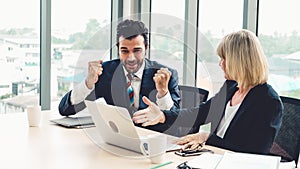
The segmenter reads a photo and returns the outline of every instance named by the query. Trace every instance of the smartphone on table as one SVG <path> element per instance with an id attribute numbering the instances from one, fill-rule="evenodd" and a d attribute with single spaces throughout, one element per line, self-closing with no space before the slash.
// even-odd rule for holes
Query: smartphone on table
<path id="1" fill-rule="evenodd" d="M 213 151 L 208 149 L 202 148 L 203 149 L 188 150 L 182 150 L 182 149 L 175 152 L 175 154 L 183 157 L 194 156 L 201 155 L 201 154 L 209 152 L 210 153 L 214 153 Z"/>

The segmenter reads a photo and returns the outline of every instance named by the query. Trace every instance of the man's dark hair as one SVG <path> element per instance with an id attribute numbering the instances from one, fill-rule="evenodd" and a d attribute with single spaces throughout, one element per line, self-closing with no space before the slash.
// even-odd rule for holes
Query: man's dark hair
<path id="1" fill-rule="evenodd" d="M 130 20 L 126 19 L 126 20 L 120 22 L 117 27 L 117 38 L 116 36 L 117 47 L 119 47 L 119 39 L 121 36 L 125 38 L 126 39 L 130 40 L 138 36 L 138 35 L 142 35 L 144 37 L 144 41 L 145 47 L 148 46 L 148 30 L 143 22 L 139 21 Z"/>

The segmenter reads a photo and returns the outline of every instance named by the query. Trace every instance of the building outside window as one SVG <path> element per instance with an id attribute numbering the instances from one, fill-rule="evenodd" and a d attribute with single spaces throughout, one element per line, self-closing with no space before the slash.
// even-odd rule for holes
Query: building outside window
<path id="1" fill-rule="evenodd" d="M 88 0 L 82 1 L 62 0 L 52 0 L 52 28 L 51 65 L 51 102 L 51 106 L 55 111 L 62 96 L 80 82 L 85 79 L 87 72 L 88 61 L 103 59 L 104 60 L 109 60 L 110 25 L 111 5 L 111 0 Z"/>
<path id="2" fill-rule="evenodd" d="M 300 2 L 296 0 L 277 1 L 265 0 L 259 2 L 259 12 L 258 35 L 269 63 L 269 79 L 268 81 L 279 94 L 286 96 L 300 98 L 300 25 L 297 21 L 300 15 L 300 11 L 298 9 Z"/>
<path id="3" fill-rule="evenodd" d="M 1 21 L 0 30 L 0 69 L 1 67 L 0 76 L 1 76 L 0 83 L 0 113 L 22 112 L 25 111 L 27 105 L 32 104 L 39 104 L 39 86 L 40 60 L 39 56 L 40 44 L 39 39 L 40 9 L 39 11 L 40 1 L 32 1 L 12 0 L 10 1 L 4 1 L 0 2 L 0 23 Z"/>

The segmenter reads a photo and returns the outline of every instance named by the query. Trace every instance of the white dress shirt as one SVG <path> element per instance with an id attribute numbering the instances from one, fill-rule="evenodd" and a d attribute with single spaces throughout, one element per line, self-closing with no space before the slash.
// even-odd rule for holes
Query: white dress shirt
<path id="1" fill-rule="evenodd" d="M 84 100 L 94 89 L 95 85 L 94 84 L 92 89 L 88 89 L 84 79 L 81 83 L 74 87 L 74 88 L 71 93 L 70 100 L 72 104 L 72 105 L 77 104 Z M 143 71 L 145 67 L 145 62 L 144 62 L 139 70 L 133 75 L 137 76 L 132 80 L 131 84 L 133 88 L 134 92 L 134 105 L 137 109 L 139 106 L 139 96 L 142 79 L 143 75 Z M 161 98 L 158 98 L 156 95 L 157 100 L 156 103 L 161 110 L 169 110 L 173 105 L 174 104 L 170 94 L 169 91 L 166 95 Z M 124 73 L 125 77 L 126 77 L 128 73 L 127 72 L 123 65 Z"/>

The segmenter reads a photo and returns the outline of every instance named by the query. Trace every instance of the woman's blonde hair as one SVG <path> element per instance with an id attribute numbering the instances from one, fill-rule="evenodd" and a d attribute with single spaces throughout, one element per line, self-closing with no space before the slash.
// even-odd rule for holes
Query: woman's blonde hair
<path id="1" fill-rule="evenodd" d="M 245 89 L 253 87 L 259 84 L 263 84 L 267 82 L 268 78 L 268 65 L 267 60 L 259 41 L 257 37 L 251 32 L 247 30 L 240 30 L 240 31 L 229 34 L 224 37 L 219 44 L 217 48 L 217 53 L 221 58 L 225 60 L 226 65 L 224 70 L 229 79 L 237 81 L 239 87 Z"/>

